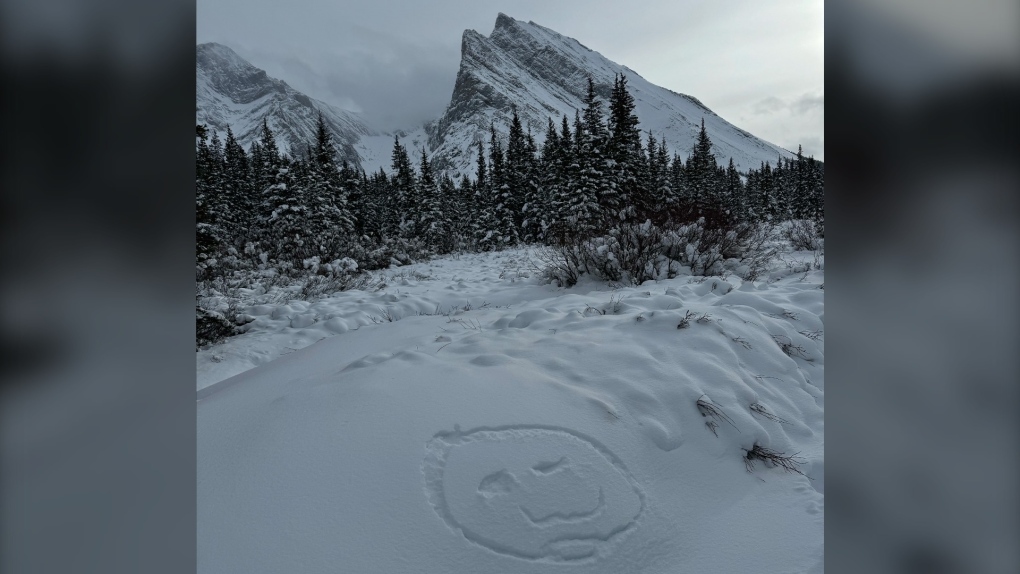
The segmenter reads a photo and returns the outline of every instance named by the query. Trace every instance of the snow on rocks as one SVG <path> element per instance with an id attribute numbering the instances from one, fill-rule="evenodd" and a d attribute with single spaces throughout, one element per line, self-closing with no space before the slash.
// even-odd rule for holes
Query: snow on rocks
<path id="1" fill-rule="evenodd" d="M 808 271 L 753 285 L 732 277 L 686 277 L 615 289 L 592 280 L 564 290 L 542 282 L 525 249 L 498 253 L 457 256 L 385 271 L 386 288 L 371 292 L 351 291 L 311 304 L 296 302 L 261 310 L 251 331 L 199 354 L 199 571 L 547 572 L 578 564 L 587 572 L 780 572 L 821 571 L 824 498 L 822 493 L 824 360 L 822 271 Z M 749 471 L 744 459 L 757 445 L 796 458 L 801 475 L 759 462 Z M 694 314 L 687 329 L 676 328 L 689 312 Z"/>

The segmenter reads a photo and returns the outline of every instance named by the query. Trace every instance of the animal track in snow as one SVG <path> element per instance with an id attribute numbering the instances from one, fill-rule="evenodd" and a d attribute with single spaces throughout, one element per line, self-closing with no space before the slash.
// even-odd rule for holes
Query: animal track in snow
<path id="1" fill-rule="evenodd" d="M 606 554 L 638 526 L 638 519 L 645 507 L 645 493 L 619 459 L 595 440 L 565 428 L 534 426 L 510 426 L 438 433 L 426 446 L 427 453 L 422 465 L 426 494 L 434 509 L 452 530 L 461 532 L 467 540 L 492 551 L 522 559 L 550 562 L 578 562 Z"/>

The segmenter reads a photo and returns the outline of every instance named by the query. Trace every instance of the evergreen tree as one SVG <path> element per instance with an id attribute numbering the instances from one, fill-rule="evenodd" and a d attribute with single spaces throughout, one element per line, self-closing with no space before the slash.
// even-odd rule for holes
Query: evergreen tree
<path id="1" fill-rule="evenodd" d="M 620 221 L 619 213 L 622 208 L 619 191 L 612 176 L 606 154 L 608 134 L 603 118 L 602 105 L 596 94 L 593 78 L 589 76 L 582 126 L 584 134 L 583 145 L 578 148 L 580 167 L 578 182 L 579 188 L 583 189 L 582 196 L 590 196 L 595 202 L 595 212 L 591 217 L 585 212 L 578 212 L 578 231 L 587 236 L 595 234 L 600 230 L 606 230 Z"/>
<path id="2" fill-rule="evenodd" d="M 539 241 L 543 234 L 544 224 L 543 220 L 548 208 L 548 202 L 542 185 L 537 146 L 529 128 L 526 138 L 526 153 L 524 157 L 523 174 L 523 192 L 524 204 L 521 209 L 523 216 L 521 231 L 522 240 L 529 243 Z"/>
<path id="3" fill-rule="evenodd" d="M 417 180 L 417 199 L 418 203 L 415 213 L 417 215 L 415 235 L 422 239 L 429 247 L 438 248 L 448 234 L 449 230 L 444 219 L 445 218 L 440 199 L 438 184 L 434 176 L 431 164 L 428 159 L 426 151 L 423 147 L 420 165 L 420 175 Z"/>
<path id="4" fill-rule="evenodd" d="M 523 228 L 525 195 L 528 177 L 528 145 L 516 107 L 515 105 L 512 109 L 512 118 L 506 153 L 506 177 L 507 193 L 500 199 L 504 202 L 513 222 L 512 226 L 517 236 L 517 231 Z"/>
<path id="5" fill-rule="evenodd" d="M 745 192 L 739 174 L 731 157 L 725 172 L 724 176 L 725 183 L 723 188 L 722 199 L 723 204 L 731 222 L 746 221 L 748 216 L 745 199 Z"/>
<path id="6" fill-rule="evenodd" d="M 493 182 L 489 174 L 489 170 L 484 153 L 483 144 L 479 139 L 477 143 L 479 150 L 477 169 L 477 176 L 472 203 L 475 207 L 474 219 L 472 229 L 472 234 L 477 248 L 483 251 L 489 251 L 499 246 L 499 236 L 494 208 Z"/>
<path id="7" fill-rule="evenodd" d="M 603 215 L 599 200 L 603 184 L 602 172 L 598 170 L 600 157 L 596 150 L 596 144 L 592 141 L 590 132 L 586 129 L 579 113 L 575 112 L 573 144 L 569 154 L 566 204 L 568 235 L 574 238 L 588 238 L 596 235 L 603 227 Z"/>
<path id="8" fill-rule="evenodd" d="M 690 158 L 686 165 L 687 189 L 693 209 L 692 218 L 704 217 L 708 225 L 713 227 L 725 225 L 726 216 L 724 207 L 719 196 L 719 186 L 718 167 L 712 149 L 712 143 L 707 133 L 702 119 L 701 128 Z"/>
<path id="9" fill-rule="evenodd" d="M 414 215 L 418 206 L 415 200 L 415 176 L 406 149 L 401 145 L 397 136 L 394 136 L 394 146 L 391 157 L 392 161 L 391 165 L 393 174 L 390 183 L 393 206 L 392 219 L 388 221 L 386 227 L 390 232 L 397 233 L 404 237 L 409 237 L 413 235 L 415 230 L 413 229 Z"/>
<path id="10" fill-rule="evenodd" d="M 574 136 L 570 129 L 567 116 L 563 114 L 561 124 L 561 130 L 551 148 L 549 139 L 546 143 L 547 147 L 545 153 L 550 171 L 547 195 L 549 203 L 548 223 L 545 235 L 547 243 L 564 244 L 571 234 L 572 229 L 570 208 L 572 203 L 571 198 L 577 165 L 573 151 Z"/>
<path id="11" fill-rule="evenodd" d="M 222 167 L 206 140 L 208 136 L 208 129 L 203 125 L 198 125 L 196 136 L 196 252 L 197 275 L 200 280 L 214 273 L 219 257 L 224 253 L 227 243 L 227 234 L 221 223 L 218 213 L 218 198 Z"/>
<path id="12" fill-rule="evenodd" d="M 223 155 L 223 177 L 219 198 L 219 219 L 229 237 L 230 243 L 243 245 L 243 237 L 247 236 L 250 225 L 249 219 L 252 209 L 250 175 L 248 158 L 244 150 L 237 141 L 229 125 Z"/>
<path id="13" fill-rule="evenodd" d="M 635 112 L 635 103 L 627 88 L 627 79 L 622 74 L 614 79 L 614 87 L 610 98 L 608 123 L 609 131 L 609 141 L 607 153 L 613 164 L 610 184 L 616 186 L 616 197 L 606 207 L 611 211 L 616 210 L 618 220 L 634 222 L 638 220 L 642 204 L 647 209 L 648 197 L 639 197 L 644 191 L 642 178 L 645 174 L 641 160 L 642 151 L 638 117 Z M 613 197 L 606 197 L 607 203 Z"/>
<path id="14" fill-rule="evenodd" d="M 657 199 L 658 204 L 663 206 L 661 211 L 666 214 L 676 212 L 679 201 L 672 184 L 671 169 L 671 162 L 667 143 L 664 138 L 658 148 L 655 162 L 648 161 L 650 168 L 654 173 L 654 183 L 653 194 Z"/>
<path id="15" fill-rule="evenodd" d="M 316 139 L 311 148 L 311 161 L 306 163 L 302 182 L 306 194 L 305 198 L 308 209 L 305 230 L 308 240 L 308 248 L 305 252 L 306 257 L 317 255 L 327 260 L 338 258 L 342 255 L 348 243 L 353 239 L 354 223 L 336 161 L 337 152 L 320 111 L 317 124 Z"/>
<path id="16" fill-rule="evenodd" d="M 494 125 L 490 125 L 490 180 L 494 204 L 495 238 L 500 248 L 516 245 L 519 241 L 515 209 L 516 200 L 510 186 L 505 158 L 501 143 L 497 135 Z"/>

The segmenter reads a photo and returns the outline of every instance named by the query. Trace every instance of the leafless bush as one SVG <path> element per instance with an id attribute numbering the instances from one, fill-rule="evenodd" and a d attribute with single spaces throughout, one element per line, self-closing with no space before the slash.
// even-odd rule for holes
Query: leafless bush
<path id="1" fill-rule="evenodd" d="M 772 421 L 783 424 L 788 424 L 790 422 L 768 411 L 763 404 L 757 402 L 750 405 L 750 410 L 754 413 L 756 413 Z"/>
<path id="2" fill-rule="evenodd" d="M 773 339 L 776 343 L 786 355 L 792 357 L 796 354 L 803 358 L 808 358 L 807 351 L 802 346 L 794 344 L 791 338 L 784 335 L 772 335 Z"/>
<path id="3" fill-rule="evenodd" d="M 751 350 L 752 348 L 751 344 L 745 339 L 741 337 L 737 336 L 732 338 L 733 341 L 743 346 L 746 350 Z"/>
<path id="4" fill-rule="evenodd" d="M 616 294 L 610 296 L 609 306 L 608 310 L 612 312 L 612 314 L 617 314 L 621 310 L 623 298 L 622 295 L 614 295 Z"/>
<path id="5" fill-rule="evenodd" d="M 672 278 L 678 275 L 682 267 L 687 267 L 695 275 L 715 275 L 725 272 L 723 263 L 729 260 L 736 260 L 743 270 L 742 274 L 754 279 L 764 270 L 775 255 L 775 249 L 769 247 L 769 233 L 763 226 L 740 224 L 725 228 L 710 227 L 703 219 L 693 223 L 656 226 L 647 221 L 643 224 L 622 224 L 601 236 L 569 239 L 541 257 L 545 260 L 545 275 L 562 286 L 572 286 L 583 273 L 608 281 L 639 284 L 645 281 Z"/>
<path id="6" fill-rule="evenodd" d="M 797 467 L 806 463 L 806 461 L 797 458 L 798 452 L 791 455 L 787 455 L 781 452 L 777 452 L 767 447 L 755 443 L 750 450 L 744 449 L 746 453 L 744 460 L 746 470 L 750 473 L 754 470 L 756 461 L 763 461 L 767 467 L 779 467 L 788 472 L 804 475 L 804 473 Z"/>
<path id="7" fill-rule="evenodd" d="M 705 426 L 717 437 L 718 437 L 717 429 L 719 424 L 714 420 L 710 420 L 705 422 Z"/>
<path id="8" fill-rule="evenodd" d="M 798 332 L 811 340 L 817 341 L 822 339 L 823 332 L 820 330 L 811 331 L 803 330 Z"/>
<path id="9" fill-rule="evenodd" d="M 714 432 L 720 420 L 724 421 L 731 425 L 734 429 L 739 430 L 731 419 L 717 406 L 708 400 L 705 400 L 705 394 L 696 401 L 696 406 L 701 416 L 712 419 L 707 422 L 716 422 L 715 426 L 708 426 Z"/>
<path id="10" fill-rule="evenodd" d="M 448 321 L 448 323 L 456 323 L 460 325 L 465 329 L 472 330 L 481 331 L 481 327 L 480 323 L 476 320 L 467 320 L 455 318 L 451 317 Z"/>
<path id="11" fill-rule="evenodd" d="M 681 320 L 677 327 L 679 329 L 684 329 L 689 327 L 691 318 L 697 315 L 692 311 L 687 311 L 685 315 Z"/>
<path id="12" fill-rule="evenodd" d="M 810 220 L 793 220 L 785 223 L 782 227 L 782 237 L 787 240 L 792 248 L 799 251 L 814 251 L 822 249 L 824 240 L 820 237 L 815 223 Z"/>
<path id="13" fill-rule="evenodd" d="M 707 324 L 711 322 L 711 316 L 710 314 L 706 312 L 697 318 L 696 322 L 702 324 Z"/>
<path id="14" fill-rule="evenodd" d="M 392 279 L 412 279 L 416 281 L 423 281 L 430 280 L 432 276 L 413 270 L 403 269 L 389 277 Z"/>

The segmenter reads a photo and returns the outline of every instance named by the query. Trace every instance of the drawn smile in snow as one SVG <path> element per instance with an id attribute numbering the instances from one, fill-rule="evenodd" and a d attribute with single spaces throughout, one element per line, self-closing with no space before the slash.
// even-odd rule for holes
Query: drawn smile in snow
<path id="1" fill-rule="evenodd" d="M 616 457 L 592 440 L 563 428 L 515 426 L 466 432 L 440 433 L 428 443 L 423 469 L 429 499 L 436 511 L 452 529 L 460 530 L 467 540 L 496 552 L 528 560 L 573 561 L 588 559 L 608 552 L 637 525 L 636 520 L 644 508 L 644 493 Z"/>

